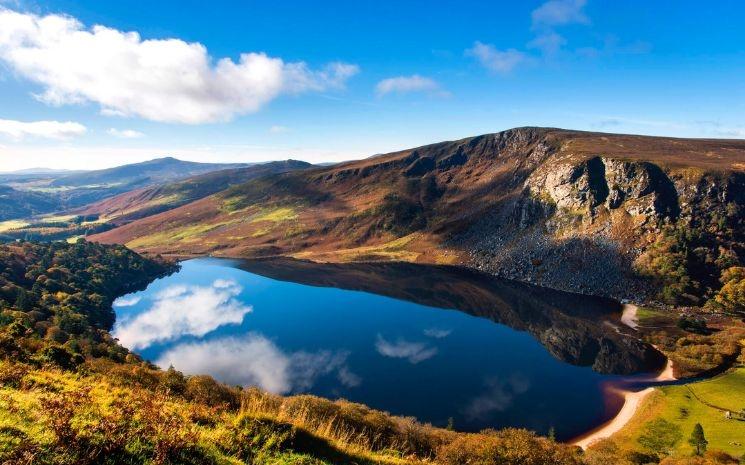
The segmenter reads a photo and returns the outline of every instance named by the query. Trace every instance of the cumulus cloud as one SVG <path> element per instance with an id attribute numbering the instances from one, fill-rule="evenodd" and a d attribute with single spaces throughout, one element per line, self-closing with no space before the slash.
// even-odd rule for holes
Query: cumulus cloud
<path id="1" fill-rule="evenodd" d="M 471 400 L 464 410 L 464 414 L 471 420 L 484 419 L 488 418 L 491 413 L 504 411 L 510 406 L 515 398 L 521 394 L 526 392 L 530 387 L 530 380 L 519 374 L 515 374 L 506 379 L 491 378 L 486 381 L 487 388 L 485 393 Z"/>
<path id="2" fill-rule="evenodd" d="M 522 52 L 515 49 L 499 50 L 493 45 L 476 41 L 473 47 L 465 51 L 466 55 L 474 58 L 483 66 L 487 69 L 495 73 L 506 74 L 510 72 L 517 66 L 527 61 L 527 56 Z"/>
<path id="3" fill-rule="evenodd" d="M 430 328 L 426 328 L 423 332 L 425 336 L 437 339 L 441 339 L 449 336 L 453 331 L 448 329 Z"/>
<path id="4" fill-rule="evenodd" d="M 252 311 L 252 307 L 242 304 L 236 297 L 243 289 L 233 281 L 216 280 L 211 286 L 192 286 L 178 285 L 167 288 L 156 295 L 152 308 L 117 323 L 114 334 L 125 347 L 134 350 L 148 347 L 154 343 L 170 341 L 186 335 L 203 336 L 221 326 L 231 324 L 240 324 L 246 314 Z"/>
<path id="5" fill-rule="evenodd" d="M 338 371 L 340 380 L 344 369 L 347 377 L 351 372 L 344 366 L 348 353 L 321 351 L 315 353 L 301 352 L 287 353 L 283 351 L 273 342 L 262 335 L 255 333 L 250 333 L 243 337 L 228 337 L 199 342 L 179 344 L 163 353 L 155 363 L 164 368 L 172 365 L 187 374 L 209 374 L 218 379 L 229 384 L 254 385 L 271 392 L 281 394 L 306 391 L 311 388 L 319 377 Z"/>
<path id="6" fill-rule="evenodd" d="M 575 23 L 585 24 L 589 24 L 589 19 L 585 14 L 583 10 L 587 0 L 551 0 L 542 4 L 531 13 L 532 25 L 534 29 L 547 28 Z"/>
<path id="7" fill-rule="evenodd" d="M 381 97 L 388 94 L 393 93 L 428 92 L 437 92 L 440 88 L 438 83 L 432 79 L 415 74 L 410 76 L 401 76 L 384 79 L 378 82 L 376 86 L 376 94 Z"/>
<path id="8" fill-rule="evenodd" d="M 135 305 L 141 301 L 141 296 L 124 296 L 116 299 L 113 303 L 113 307 L 127 307 Z"/>
<path id="9" fill-rule="evenodd" d="M 21 140 L 27 137 L 34 137 L 59 140 L 64 140 L 85 134 L 87 130 L 85 126 L 76 122 L 42 121 L 28 122 L 0 119 L 0 133 L 15 140 Z M 2 31 L 0 29 L 0 36 Z"/>
<path id="10" fill-rule="evenodd" d="M 125 32 L 101 25 L 88 28 L 73 17 L 53 14 L 42 16 L 0 8 L 0 59 L 19 75 L 39 84 L 43 90 L 37 97 L 44 102 L 55 105 L 96 102 L 105 115 L 136 116 L 155 121 L 193 124 L 229 120 L 237 115 L 254 112 L 282 94 L 324 90 L 343 87 L 346 81 L 360 70 L 355 64 L 331 63 L 319 70 L 313 70 L 305 62 L 286 62 L 279 58 L 256 52 L 242 53 L 236 62 L 229 58 L 212 59 L 204 45 L 174 38 L 145 40 L 136 32 Z"/>
<path id="11" fill-rule="evenodd" d="M 436 355 L 438 351 L 436 347 L 433 347 L 425 343 L 415 342 L 399 339 L 394 342 L 386 340 L 378 333 L 375 345 L 377 352 L 384 356 L 394 358 L 402 358 L 407 360 L 412 364 L 416 364 L 431 358 Z"/>
<path id="12" fill-rule="evenodd" d="M 121 130 L 114 128 L 110 128 L 107 133 L 115 137 L 127 139 L 131 139 L 144 137 L 144 133 L 134 130 L 127 129 Z"/>

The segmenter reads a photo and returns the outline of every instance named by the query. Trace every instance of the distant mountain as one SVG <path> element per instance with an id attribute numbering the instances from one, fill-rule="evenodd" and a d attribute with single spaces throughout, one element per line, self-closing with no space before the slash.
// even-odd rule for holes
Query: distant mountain
<path id="1" fill-rule="evenodd" d="M 85 170 L 75 170 L 57 169 L 41 167 L 33 167 L 35 168 L 30 168 L 12 171 L 6 171 L 0 172 L 0 176 L 13 175 L 18 175 L 22 176 L 31 175 L 43 175 L 47 176 L 71 174 L 76 173 L 81 173 Z"/>
<path id="2" fill-rule="evenodd" d="M 306 162 L 294 160 L 286 160 L 257 164 L 241 168 L 227 169 L 216 171 L 161 185 L 156 185 L 132 190 L 84 207 L 74 212 L 83 215 L 97 215 L 109 222 L 115 224 L 125 224 L 132 221 L 172 209 L 224 190 L 231 186 L 246 182 L 261 176 L 309 168 L 314 166 Z"/>
<path id="3" fill-rule="evenodd" d="M 127 186 L 131 188 L 181 179 L 212 171 L 244 167 L 249 165 L 243 163 L 235 164 L 203 163 L 184 161 L 171 157 L 164 157 L 140 163 L 130 164 L 102 170 L 89 171 L 57 177 L 50 185 L 54 187 L 115 186 Z"/>
<path id="4" fill-rule="evenodd" d="M 322 261 L 400 260 L 433 263 L 455 263 L 552 288 L 640 301 L 655 298 L 679 304 L 701 304 L 721 287 L 720 276 L 725 268 L 745 263 L 745 140 L 686 139 L 610 134 L 528 127 L 425 146 L 336 165 L 263 176 L 184 205 L 95 236 L 95 240 L 125 243 L 139 250 L 177 254 L 217 254 L 249 257 L 287 255 Z"/>
<path id="5" fill-rule="evenodd" d="M 19 218 L 25 218 L 34 215 L 54 211 L 60 208 L 60 204 L 59 199 L 55 196 L 43 193 L 17 190 L 9 186 L 0 185 L 0 221 Z"/>
<path id="6" fill-rule="evenodd" d="M 47 180 L 61 176 L 83 173 L 85 171 L 79 170 L 62 170 L 46 168 L 32 168 L 7 172 L 0 172 L 0 184 L 19 183 L 25 183 L 35 181 Z"/>
<path id="7" fill-rule="evenodd" d="M 252 165 L 240 163 L 229 164 L 192 162 L 179 160 L 172 157 L 165 157 L 139 163 L 120 166 L 103 170 L 83 171 L 70 171 L 35 168 L 8 173 L 0 173 L 0 185 L 4 184 L 1 199 L 14 199 L 12 205 L 0 205 L 0 220 L 21 218 L 65 210 L 78 209 L 86 205 L 104 200 L 119 194 L 151 186 L 158 186 L 183 179 L 221 170 L 241 169 Z M 227 186 L 216 181 L 216 186 Z"/>

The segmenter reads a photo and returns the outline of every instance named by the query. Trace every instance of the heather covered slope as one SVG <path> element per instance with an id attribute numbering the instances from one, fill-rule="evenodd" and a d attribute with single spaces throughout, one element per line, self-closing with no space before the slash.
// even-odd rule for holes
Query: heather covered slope
<path id="1" fill-rule="evenodd" d="M 217 254 L 235 256 L 289 255 L 323 261 L 401 260 L 434 263 L 457 263 L 554 288 L 618 297 L 676 300 L 680 303 L 701 304 L 716 293 L 724 270 L 742 264 L 744 239 L 742 224 L 745 184 L 745 141 L 682 139 L 591 133 L 547 128 L 519 128 L 498 133 L 445 142 L 333 166 L 267 176 L 244 183 L 164 213 L 146 218 L 93 237 L 101 242 L 123 242 L 137 249 L 175 254 Z"/>
<path id="2" fill-rule="evenodd" d="M 113 224 L 122 224 L 178 207 L 223 190 L 233 185 L 244 183 L 253 179 L 270 174 L 308 168 L 312 166 L 308 163 L 294 160 L 286 160 L 253 165 L 245 167 L 219 170 L 210 172 L 185 179 L 136 189 L 84 207 L 75 212 L 85 216 L 96 215 Z"/>

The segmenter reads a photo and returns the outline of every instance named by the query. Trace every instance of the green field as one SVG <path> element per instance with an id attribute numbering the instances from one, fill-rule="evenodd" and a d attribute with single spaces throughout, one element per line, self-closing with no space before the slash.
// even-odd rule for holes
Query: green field
<path id="1" fill-rule="evenodd" d="M 726 419 L 723 409 L 728 409 L 734 413 L 745 409 L 745 368 L 741 367 L 722 375 L 708 380 L 677 386 L 669 386 L 661 388 L 648 398 L 632 421 L 614 439 L 625 449 L 640 449 L 637 439 L 645 423 L 656 417 L 664 419 L 678 426 L 683 437 L 675 444 L 675 454 L 689 456 L 694 452 L 687 440 L 696 423 L 701 423 L 709 443 L 708 448 L 722 450 L 736 457 L 745 456 L 745 420 Z"/>
<path id="2" fill-rule="evenodd" d="M 0 232 L 10 231 L 11 230 L 23 228 L 29 226 L 28 222 L 21 220 L 9 220 L 0 222 Z"/>

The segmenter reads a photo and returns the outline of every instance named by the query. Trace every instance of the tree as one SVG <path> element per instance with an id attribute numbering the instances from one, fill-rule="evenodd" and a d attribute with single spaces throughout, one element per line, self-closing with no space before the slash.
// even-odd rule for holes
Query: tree
<path id="1" fill-rule="evenodd" d="M 694 428 L 688 441 L 689 444 L 696 449 L 696 455 L 701 455 L 704 451 L 705 453 L 708 443 L 705 437 L 703 428 L 701 424 L 697 423 Z"/>
<path id="2" fill-rule="evenodd" d="M 16 308 L 23 311 L 27 311 L 31 309 L 31 303 L 28 295 L 25 289 L 21 288 L 18 293 L 14 306 Z"/>
<path id="3" fill-rule="evenodd" d="M 637 441 L 644 447 L 650 451 L 658 455 L 669 455 L 676 443 L 680 440 L 682 435 L 678 426 L 664 419 L 656 419 L 645 424 L 642 432 Z"/>

